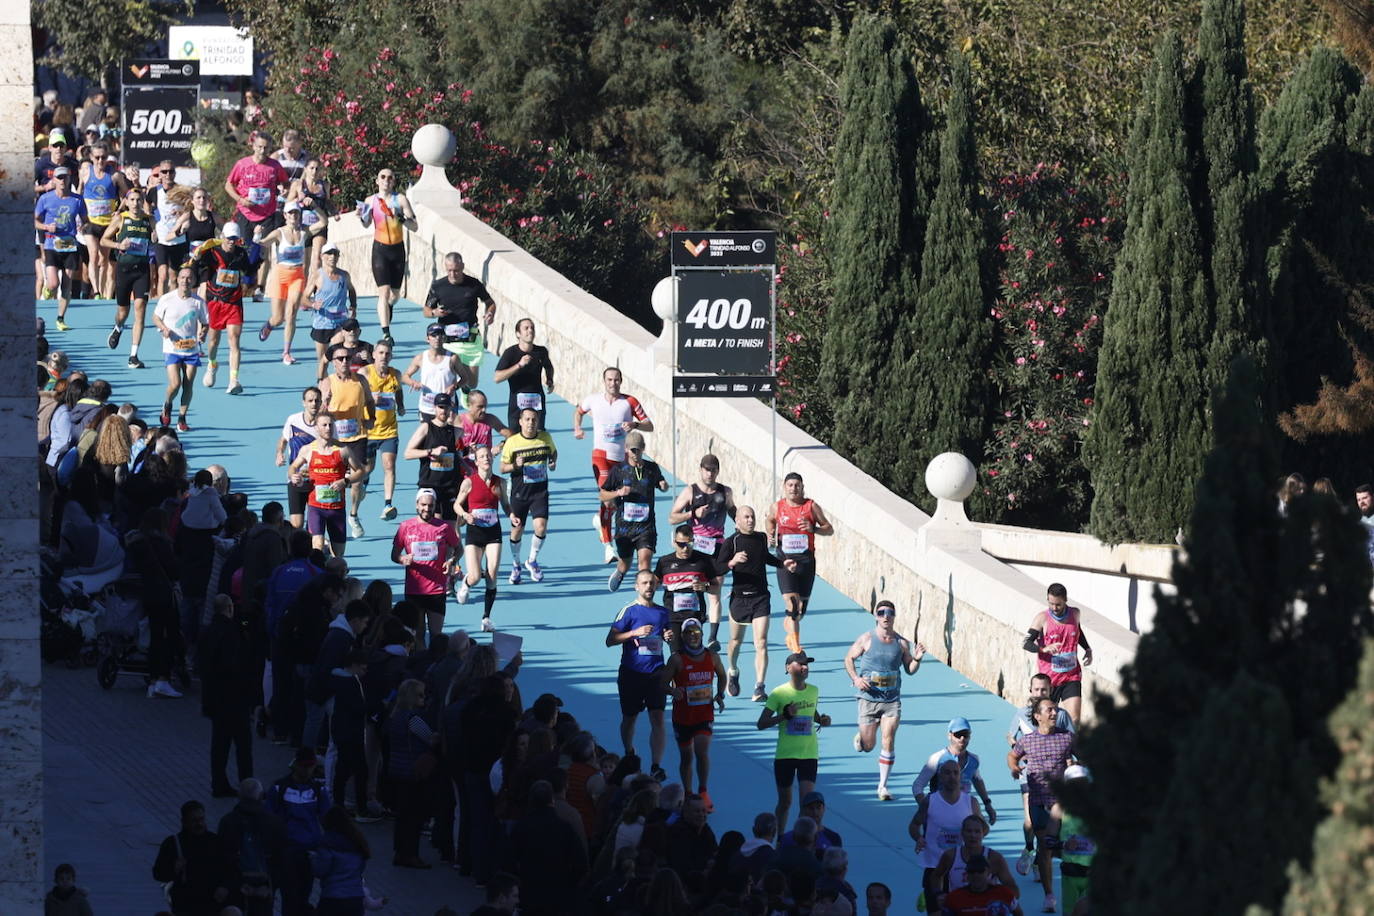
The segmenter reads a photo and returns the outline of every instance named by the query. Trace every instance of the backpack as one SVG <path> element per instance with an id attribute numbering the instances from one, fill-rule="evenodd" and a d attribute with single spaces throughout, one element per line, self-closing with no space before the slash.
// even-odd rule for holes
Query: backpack
<path id="1" fill-rule="evenodd" d="M 245 818 L 240 838 L 238 857 L 239 871 L 245 880 L 269 880 L 269 871 L 267 855 L 263 847 L 262 839 L 257 830 L 256 822 Z"/>

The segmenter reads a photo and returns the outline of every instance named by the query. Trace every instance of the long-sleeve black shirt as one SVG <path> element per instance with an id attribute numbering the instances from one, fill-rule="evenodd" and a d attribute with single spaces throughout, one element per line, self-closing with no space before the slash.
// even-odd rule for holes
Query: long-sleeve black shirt
<path id="1" fill-rule="evenodd" d="M 769 551 L 766 534 L 758 531 L 748 534 L 737 531 L 722 540 L 715 557 L 716 572 L 722 576 L 729 572 L 733 573 L 732 589 L 731 594 L 752 595 L 767 593 L 768 589 L 766 566 L 777 567 L 782 564 L 777 557 Z M 741 551 L 747 552 L 749 558 L 731 569 L 728 564 L 735 554 Z"/>

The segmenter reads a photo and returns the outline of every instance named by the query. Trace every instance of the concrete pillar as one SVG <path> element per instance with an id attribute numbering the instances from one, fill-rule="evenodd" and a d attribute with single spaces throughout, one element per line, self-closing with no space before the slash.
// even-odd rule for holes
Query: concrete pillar
<path id="1" fill-rule="evenodd" d="M 0 766 L 0 913 L 41 913 L 46 879 L 43 857 L 43 802 L 37 554 L 38 545 L 35 368 L 32 253 L 33 65 L 29 3 L 0 4 L 0 41 L 8 50 L 0 67 L 0 251 L 5 252 L 0 272 L 0 442 L 0 580 L 6 584 L 0 596 Z"/>

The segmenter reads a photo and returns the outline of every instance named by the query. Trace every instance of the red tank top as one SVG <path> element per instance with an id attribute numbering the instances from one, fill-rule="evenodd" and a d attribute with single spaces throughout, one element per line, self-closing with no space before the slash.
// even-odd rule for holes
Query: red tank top
<path id="1" fill-rule="evenodd" d="M 712 684 L 715 673 L 715 667 L 711 651 L 704 650 L 694 657 L 686 651 L 677 653 L 681 667 L 674 679 L 676 685 L 685 691 L 685 698 L 674 702 L 672 720 L 677 725 L 693 725 L 713 721 L 714 713 Z"/>
<path id="2" fill-rule="evenodd" d="M 321 509 L 341 509 L 344 505 L 344 487 L 342 483 L 345 473 L 345 463 L 344 454 L 341 449 L 336 449 L 325 454 L 317 450 L 313 451 L 309 460 L 308 473 L 312 486 L 308 499 L 308 504 Z"/>
<path id="3" fill-rule="evenodd" d="M 479 527 L 489 528 L 500 523 L 500 501 L 492 486 L 483 480 L 479 473 L 473 473 L 468 477 L 470 488 L 467 498 L 467 509 L 474 517 L 473 524 Z M 492 476 L 492 482 L 499 481 L 500 477 Z"/>
<path id="4" fill-rule="evenodd" d="M 1079 639 L 1079 612 L 1077 608 L 1069 608 L 1064 622 L 1058 622 L 1048 610 L 1045 614 L 1046 623 L 1042 639 L 1042 647 L 1037 656 L 1037 664 L 1040 672 L 1049 676 L 1053 685 L 1057 686 L 1064 683 L 1081 680 L 1082 673 L 1077 654 Z"/>
<path id="5" fill-rule="evenodd" d="M 798 507 L 784 499 L 777 502 L 776 509 L 778 543 L 781 554 L 795 555 L 811 552 L 814 547 L 814 523 L 813 500 L 807 499 Z M 804 520 L 809 523 L 810 530 L 803 530 L 800 523 Z"/>

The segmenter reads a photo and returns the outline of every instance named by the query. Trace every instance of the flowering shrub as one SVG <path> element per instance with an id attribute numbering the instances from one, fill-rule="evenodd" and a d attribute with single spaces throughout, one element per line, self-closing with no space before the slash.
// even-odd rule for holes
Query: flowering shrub
<path id="1" fill-rule="evenodd" d="M 829 431 L 828 399 L 818 385 L 825 320 L 831 299 L 830 268 L 823 252 L 812 244 L 807 235 L 794 226 L 791 231 L 780 233 L 777 300 L 778 411 L 808 432 L 824 440 Z"/>
<path id="2" fill-rule="evenodd" d="M 980 473 L 985 520 L 1030 526 L 1078 530 L 1085 524 L 1091 500 L 1087 471 L 1081 460 L 1081 443 L 1089 421 L 1102 321 L 1108 298 L 1110 266 L 1120 242 L 1117 215 L 1121 204 L 1110 185 L 1097 187 L 1071 182 L 1061 166 L 1041 166 L 1028 174 L 1003 177 L 987 191 L 1000 227 L 997 257 L 1001 293 L 991 308 L 1000 336 L 997 359 L 991 370 L 997 397 L 994 425 Z"/>

